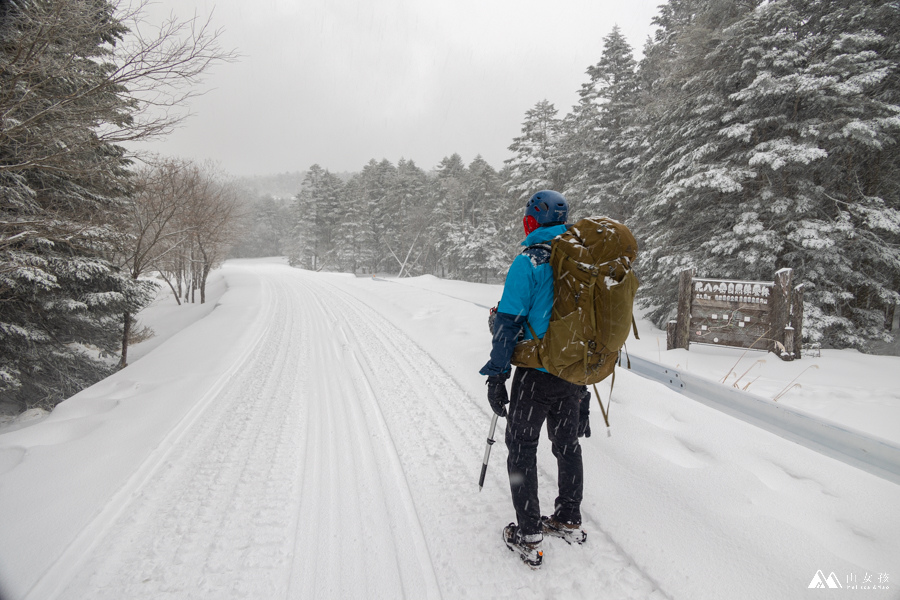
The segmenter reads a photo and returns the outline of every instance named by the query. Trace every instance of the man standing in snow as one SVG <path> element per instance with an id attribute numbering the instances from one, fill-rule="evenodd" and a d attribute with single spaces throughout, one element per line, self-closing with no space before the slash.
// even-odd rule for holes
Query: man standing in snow
<path id="1" fill-rule="evenodd" d="M 537 193 L 527 203 L 523 221 L 526 237 L 522 244 L 526 248 L 513 262 L 509 270 L 494 322 L 491 358 L 479 373 L 487 376 L 488 397 L 492 410 L 501 417 L 508 417 L 505 437 L 508 450 L 508 470 L 512 498 L 518 522 L 503 528 L 503 539 L 510 549 L 517 552 L 524 562 L 533 568 L 541 567 L 543 557 L 542 546 L 543 534 L 559 536 L 569 542 L 582 543 L 587 535 L 581 530 L 581 506 L 583 487 L 582 455 L 578 437 L 589 433 L 587 414 L 580 414 L 585 389 L 540 369 L 517 367 L 513 379 L 510 399 L 505 384 L 510 374 L 512 354 L 522 331 L 526 339 L 543 337 L 548 328 L 553 301 L 553 272 L 550 263 L 550 241 L 567 230 L 568 202 L 559 192 L 545 190 Z M 553 515 L 542 518 L 539 505 L 536 457 L 540 433 L 545 419 L 548 424 L 548 433 L 558 465 L 558 494 Z"/>

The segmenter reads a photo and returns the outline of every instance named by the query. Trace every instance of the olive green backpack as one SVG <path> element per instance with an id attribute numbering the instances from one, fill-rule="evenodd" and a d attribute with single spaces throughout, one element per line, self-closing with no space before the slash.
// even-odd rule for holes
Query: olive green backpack
<path id="1" fill-rule="evenodd" d="M 550 245 L 550 263 L 553 269 L 554 297 L 549 327 L 543 338 L 524 340 L 517 345 L 511 363 L 517 366 L 536 368 L 542 367 L 552 374 L 574 383 L 584 385 L 594 384 L 613 374 L 621 349 L 633 327 L 636 339 L 637 331 L 633 315 L 633 302 L 639 284 L 632 267 L 637 254 L 637 241 L 625 225 L 605 217 L 593 217 L 579 220 L 568 231 L 553 239 Z M 607 412 L 600 401 L 601 408 L 608 426 Z"/>

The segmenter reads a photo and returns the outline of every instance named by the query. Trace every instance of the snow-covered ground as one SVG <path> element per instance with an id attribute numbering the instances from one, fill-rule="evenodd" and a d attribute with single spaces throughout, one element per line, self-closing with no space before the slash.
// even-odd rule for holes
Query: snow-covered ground
<path id="1" fill-rule="evenodd" d="M 390 280 L 294 270 L 276 260 L 230 261 L 217 275 L 208 307 L 171 307 L 166 299 L 141 317 L 161 335 L 133 348 L 131 366 L 65 402 L 43 421 L 0 434 L 0 587 L 2 598 L 458 598 L 900 598 L 900 487 L 749 425 L 621 369 L 618 373 L 611 412 L 613 437 L 606 437 L 596 409 L 592 437 L 583 441 L 586 475 L 584 514 L 589 541 L 582 547 L 546 540 L 544 568 L 533 573 L 503 547 L 499 529 L 513 519 L 501 443 L 495 444 L 484 491 L 476 487 L 490 414 L 479 369 L 490 351 L 486 309 L 497 302 L 501 287 L 422 278 Z M 831 351 L 788 364 L 764 354 L 700 347 L 666 353 L 662 334 L 641 321 L 642 340 L 629 342 L 631 353 L 741 386 L 770 399 L 799 377 L 779 402 L 896 441 L 900 430 L 900 358 Z M 555 463 L 545 439 L 540 448 L 541 496 L 546 514 L 555 496 Z M 178 333 L 173 320 L 200 309 L 209 313 Z M 841 588 L 808 590 L 818 572 Z"/>

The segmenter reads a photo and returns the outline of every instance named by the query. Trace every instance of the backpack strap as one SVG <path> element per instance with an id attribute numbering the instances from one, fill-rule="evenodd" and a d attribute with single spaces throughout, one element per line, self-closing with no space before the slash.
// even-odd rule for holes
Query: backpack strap
<path id="1" fill-rule="evenodd" d="M 521 253 L 529 257 L 534 265 L 538 266 L 549 263 L 551 258 L 552 248 L 550 244 L 546 243 L 537 243 L 529 246 L 523 249 Z M 528 320 L 526 318 L 526 324 L 534 340 L 539 340 L 539 338 Z"/>
<path id="2" fill-rule="evenodd" d="M 613 371 L 611 376 L 610 395 L 609 401 L 606 408 L 604 407 L 603 402 L 596 387 L 596 384 L 593 384 L 594 393 L 597 398 L 607 429 L 607 437 L 611 437 L 611 431 L 608 416 L 611 405 L 612 392 L 614 387 L 615 377 L 615 371 Z"/>
<path id="3" fill-rule="evenodd" d="M 529 246 L 522 250 L 521 254 L 527 255 L 535 266 L 539 266 L 550 262 L 551 248 L 550 244 L 544 243 L 540 243 Z"/>
<path id="4" fill-rule="evenodd" d="M 529 321 L 526 319 L 525 323 L 532 335 L 534 340 L 539 340 L 539 339 L 535 331 L 532 327 Z"/>

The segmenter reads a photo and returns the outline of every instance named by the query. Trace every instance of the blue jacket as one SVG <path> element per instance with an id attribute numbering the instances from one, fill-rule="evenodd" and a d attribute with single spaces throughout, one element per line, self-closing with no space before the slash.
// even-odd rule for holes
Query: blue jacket
<path id="1" fill-rule="evenodd" d="M 553 272 L 547 256 L 541 257 L 539 251 L 517 256 L 510 267 L 494 324 L 491 358 L 479 372 L 483 375 L 498 375 L 510 371 L 510 362 L 520 331 L 525 328 L 525 340 L 533 337 L 529 328 L 525 326 L 526 320 L 540 339 L 545 334 L 549 324 L 553 301 Z M 526 237 L 522 243 L 525 247 L 548 242 L 567 230 L 567 224 L 538 228 Z"/>

